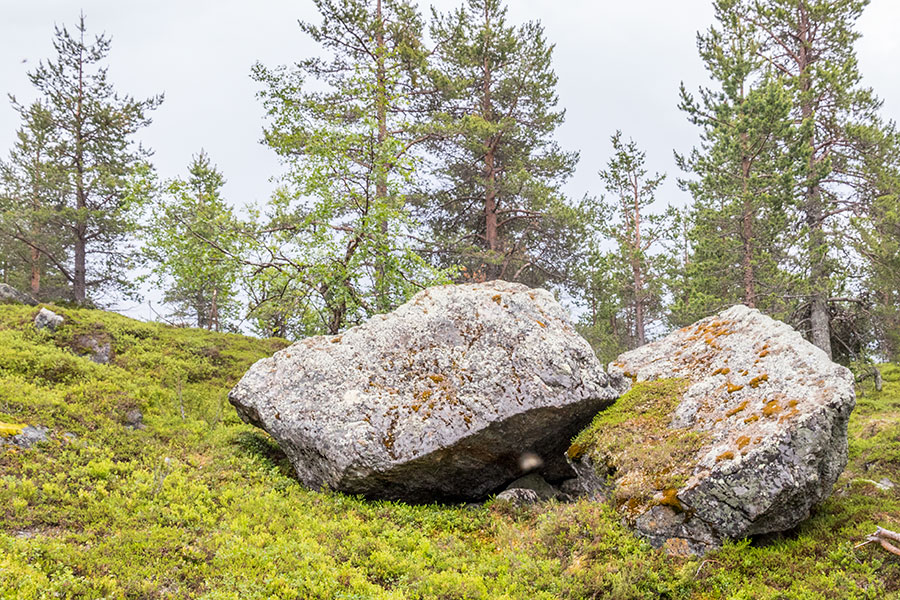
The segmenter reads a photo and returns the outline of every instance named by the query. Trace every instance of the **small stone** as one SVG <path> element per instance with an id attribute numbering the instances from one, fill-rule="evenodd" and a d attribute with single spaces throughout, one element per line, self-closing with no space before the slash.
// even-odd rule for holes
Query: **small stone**
<path id="1" fill-rule="evenodd" d="M 105 331 L 92 332 L 94 333 L 76 335 L 73 340 L 72 347 L 79 355 L 86 356 L 95 363 L 104 365 L 109 363 L 113 355 L 113 351 L 111 338 Z"/>
<path id="2" fill-rule="evenodd" d="M 47 329 L 54 331 L 63 324 L 65 318 L 45 308 L 41 308 L 34 320 L 34 325 L 36 329 Z"/>
<path id="3" fill-rule="evenodd" d="M 563 480 L 559 485 L 559 492 L 570 499 L 580 498 L 589 494 L 578 477 Z"/>
<path id="4" fill-rule="evenodd" d="M 141 430 L 145 429 L 145 425 L 143 423 L 143 416 L 140 410 L 135 408 L 128 411 L 125 415 L 125 419 L 124 423 L 127 428 Z"/>
<path id="5" fill-rule="evenodd" d="M 534 491 L 542 501 L 548 501 L 557 498 L 558 494 L 558 490 L 548 483 L 544 478 L 537 474 L 533 473 L 515 480 L 507 486 L 506 490 L 519 489 L 525 489 Z"/>
<path id="6" fill-rule="evenodd" d="M 515 506 L 533 505 L 540 502 L 541 498 L 535 490 L 519 488 L 512 488 L 504 491 L 496 496 L 496 500 L 502 502 L 507 502 Z"/>
<path id="7" fill-rule="evenodd" d="M 26 449 L 30 448 L 35 445 L 47 441 L 49 429 L 45 427 L 37 426 L 25 426 L 18 434 L 7 437 L 0 437 L 0 446 L 7 444 Z"/>

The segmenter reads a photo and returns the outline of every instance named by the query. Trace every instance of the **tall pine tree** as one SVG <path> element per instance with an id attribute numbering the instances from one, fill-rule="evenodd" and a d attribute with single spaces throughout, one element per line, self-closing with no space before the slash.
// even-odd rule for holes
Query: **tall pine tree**
<path id="1" fill-rule="evenodd" d="M 884 133 L 893 127 L 883 123 L 878 114 L 882 103 L 871 89 L 862 84 L 854 47 L 860 35 L 855 26 L 869 0 L 755 0 L 750 6 L 749 19 L 762 35 L 762 44 L 758 52 L 773 75 L 779 76 L 791 93 L 791 116 L 802 128 L 803 177 L 797 182 L 796 195 L 803 227 L 804 242 L 799 273 L 805 283 L 798 291 L 805 298 L 803 327 L 816 345 L 832 356 L 832 317 L 841 298 L 854 291 L 845 285 L 853 261 L 838 259 L 838 251 L 846 244 L 847 216 L 864 211 L 870 199 L 867 194 L 871 177 L 868 158 L 885 152 L 883 145 L 894 137 Z"/>
<path id="2" fill-rule="evenodd" d="M 219 331 L 229 329 L 239 311 L 238 280 L 241 270 L 239 259 L 241 252 L 235 234 L 235 219 L 230 208 L 221 197 L 221 189 L 225 182 L 223 175 L 210 161 L 208 155 L 202 151 L 190 162 L 188 178 L 169 181 L 163 195 L 153 208 L 151 221 L 145 232 L 146 242 L 142 250 L 151 267 L 154 283 L 164 291 L 164 301 L 174 307 L 174 317 L 181 319 L 191 319 L 197 327 Z"/>
<path id="3" fill-rule="evenodd" d="M 802 157 L 797 150 L 798 133 L 790 117 L 791 99 L 780 78 L 767 72 L 765 61 L 759 56 L 763 36 L 752 22 L 749 3 L 732 0 L 718 0 L 713 4 L 718 25 L 698 36 L 698 50 L 715 87 L 701 89 L 697 99 L 682 86 L 680 108 L 685 111 L 691 122 L 701 128 L 701 145 L 686 157 L 677 156 L 680 167 L 694 176 L 680 182 L 693 196 L 687 233 L 692 254 L 686 268 L 685 289 L 675 294 L 672 310 L 675 325 L 687 324 L 738 302 L 784 318 L 790 313 L 783 298 L 790 290 L 784 263 L 792 243 L 788 226 L 794 181 L 802 175 Z"/>
<path id="4" fill-rule="evenodd" d="M 518 27 L 508 24 L 502 0 L 467 0 L 461 8 L 444 16 L 436 15 L 431 32 L 437 44 L 432 69 L 441 92 L 433 121 L 441 136 L 433 148 L 437 188 L 430 193 L 426 218 L 437 246 L 433 249 L 440 265 L 461 265 L 474 277 L 520 281 L 535 285 L 562 278 L 570 263 L 574 212 L 566 203 L 559 186 L 573 173 L 578 153 L 563 152 L 551 137 L 564 118 L 564 111 L 557 109 L 556 76 L 552 68 L 553 46 L 547 42 L 540 23 L 530 22 Z"/>
<path id="5" fill-rule="evenodd" d="M 593 258 L 592 271 L 606 270 L 600 281 L 606 280 L 608 288 L 600 291 L 617 300 L 618 308 L 615 315 L 606 315 L 611 321 L 611 333 L 631 349 L 647 343 L 649 326 L 661 320 L 667 257 L 660 252 L 662 242 L 672 237 L 671 230 L 674 215 L 671 209 L 661 212 L 651 209 L 656 202 L 655 193 L 666 177 L 662 173 L 649 174 L 646 169 L 646 157 L 633 140 L 623 141 L 621 132 L 616 132 L 611 139 L 613 154 L 606 166 L 599 174 L 608 195 L 593 206 L 594 222 L 598 234 L 590 253 Z M 593 300 L 588 304 L 606 308 L 606 303 Z M 606 252 L 600 248 L 612 241 L 613 249 Z M 590 278 L 596 282 L 597 274 Z"/>
<path id="6" fill-rule="evenodd" d="M 161 96 L 140 100 L 117 94 L 108 80 L 106 67 L 102 65 L 109 52 L 110 39 L 102 34 L 89 43 L 83 14 L 74 33 L 63 27 L 56 28 L 54 42 L 57 58 L 42 63 L 28 76 L 41 97 L 53 130 L 52 165 L 66 180 L 62 205 L 55 217 L 56 232 L 66 243 L 62 253 L 41 245 L 37 238 L 30 237 L 26 243 L 35 248 L 71 283 L 71 299 L 80 304 L 88 301 L 88 292 L 121 291 L 127 292 L 134 288 L 127 271 L 133 264 L 135 250 L 127 243 L 137 224 L 130 184 L 136 173 L 146 167 L 147 152 L 133 140 L 133 135 L 150 122 L 147 112 L 157 107 L 162 100 Z"/>
<path id="7" fill-rule="evenodd" d="M 65 256 L 66 240 L 59 225 L 59 216 L 67 190 L 67 182 L 55 163 L 58 147 L 52 115 L 41 102 L 35 102 L 27 107 L 16 105 L 23 123 L 17 133 L 16 141 L 7 161 L 0 163 L 0 242 L 3 246 L 4 266 L 4 280 L 16 286 L 27 287 L 35 298 L 54 298 L 64 292 L 65 283 L 57 273 L 51 260 Z"/>

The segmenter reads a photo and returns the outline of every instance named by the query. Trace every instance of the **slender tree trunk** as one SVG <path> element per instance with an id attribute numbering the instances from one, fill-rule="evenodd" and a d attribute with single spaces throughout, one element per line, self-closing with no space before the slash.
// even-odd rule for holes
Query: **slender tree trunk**
<path id="1" fill-rule="evenodd" d="M 495 150 L 493 136 L 484 140 L 485 152 L 483 173 L 485 185 L 484 197 L 485 243 L 490 255 L 489 264 L 485 265 L 486 271 L 485 276 L 489 280 L 497 278 L 500 274 L 494 262 L 500 246 L 499 240 L 496 185 Z M 485 29 L 483 55 L 482 108 L 482 116 L 486 122 L 491 122 L 492 118 L 491 89 L 492 83 L 492 70 L 488 57 L 488 43 L 490 23 L 488 4 L 484 3 Z"/>
<path id="2" fill-rule="evenodd" d="M 642 253 L 640 209 L 640 193 L 636 175 L 632 183 L 634 222 L 632 257 L 633 285 L 635 308 L 635 340 L 638 347 L 646 344 L 643 286 L 643 267 L 641 257 Z"/>
<path id="3" fill-rule="evenodd" d="M 817 184 L 813 184 L 806 187 L 804 209 L 809 230 L 808 251 L 811 263 L 809 273 L 811 290 L 810 305 L 811 341 L 831 358 L 830 319 L 827 302 L 830 285 L 830 275 L 827 264 L 827 242 L 823 229 L 823 211 L 821 192 Z M 800 89 L 802 94 L 801 115 L 804 121 L 815 117 L 813 102 L 809 95 L 811 89 L 810 24 L 808 8 L 801 2 L 798 7 L 800 22 L 799 38 L 800 42 L 798 54 L 799 64 Z M 814 150 L 810 155 L 809 161 L 810 177 L 813 176 L 821 159 Z M 815 149 L 815 128 L 811 128 L 808 141 L 810 148 Z"/>
<path id="4" fill-rule="evenodd" d="M 753 243 L 754 232 L 753 228 L 754 212 L 753 201 L 749 193 L 749 180 L 751 165 L 749 157 L 745 155 L 742 159 L 742 192 L 743 198 L 742 211 L 741 235 L 743 244 L 742 253 L 743 286 L 744 305 L 755 309 L 756 303 L 755 280 L 753 254 L 754 250 Z M 746 133 L 743 138 L 746 143 Z"/>
<path id="5" fill-rule="evenodd" d="M 219 319 L 217 300 L 217 293 L 218 291 L 216 287 L 213 287 L 212 294 L 212 298 L 210 314 L 210 324 L 209 328 L 220 332 Z"/>
<path id="6" fill-rule="evenodd" d="M 75 128 L 76 196 L 76 208 L 74 246 L 74 272 L 73 291 L 74 301 L 78 304 L 84 304 L 86 299 L 86 215 L 87 205 L 84 175 L 85 166 L 84 161 L 83 116 L 83 32 L 82 29 L 82 54 L 79 58 L 79 83 L 76 110 Z"/>
<path id="7" fill-rule="evenodd" d="M 30 268 L 31 272 L 30 281 L 30 286 L 31 294 L 36 298 L 40 295 L 41 275 L 41 254 L 33 245 L 30 249 Z M 35 215 L 40 207 L 39 195 L 40 191 L 39 171 L 40 154 L 38 154 L 34 164 L 34 169 L 32 195 L 32 207 Z M 41 229 L 35 218 L 32 224 L 32 239 L 37 240 L 39 239 Z"/>
<path id="8" fill-rule="evenodd" d="M 375 52 L 376 64 L 376 104 L 377 136 L 375 168 L 376 186 L 376 206 L 381 211 L 388 200 L 388 166 L 385 162 L 385 144 L 387 140 L 387 86 L 386 81 L 384 23 L 382 9 L 382 0 L 378 0 L 376 6 L 376 30 L 375 34 L 376 48 Z M 385 312 L 391 309 L 387 279 L 387 259 L 385 255 L 386 249 L 380 247 L 376 261 L 376 304 L 379 311 Z M 387 239 L 388 225 L 387 220 L 382 219 L 379 225 L 385 244 Z"/>
<path id="9" fill-rule="evenodd" d="M 40 253 L 35 249 L 31 247 L 30 254 L 31 271 L 30 286 L 31 293 L 36 299 L 40 293 L 41 276 L 40 259 Z"/>

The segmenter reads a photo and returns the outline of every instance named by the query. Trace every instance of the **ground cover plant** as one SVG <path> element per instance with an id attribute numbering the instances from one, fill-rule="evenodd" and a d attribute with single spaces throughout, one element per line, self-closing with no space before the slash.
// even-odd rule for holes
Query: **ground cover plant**
<path id="1" fill-rule="evenodd" d="M 478 506 L 408 505 L 307 490 L 297 483 L 282 453 L 266 434 L 241 422 L 227 401 L 227 392 L 251 363 L 287 343 L 135 321 L 109 312 L 51 307 L 67 319 L 57 331 L 36 330 L 31 323 L 38 308 L 0 305 L 0 424 L 47 426 L 50 439 L 29 449 L 0 446 L 0 598 L 22 600 L 45 598 L 366 599 L 625 598 L 755 598 L 803 599 L 900 597 L 900 559 L 872 544 L 854 548 L 879 526 L 900 530 L 900 493 L 877 486 L 884 478 L 900 484 L 900 366 L 884 365 L 884 391 L 862 386 L 850 428 L 850 462 L 832 497 L 798 530 L 764 539 L 738 541 L 702 558 L 672 558 L 654 550 L 623 527 L 611 506 L 584 501 L 519 508 L 494 500 Z M 112 344 L 109 364 L 97 364 L 90 359 L 91 340 Z M 0 428 L 0 443 L 11 433 Z"/>

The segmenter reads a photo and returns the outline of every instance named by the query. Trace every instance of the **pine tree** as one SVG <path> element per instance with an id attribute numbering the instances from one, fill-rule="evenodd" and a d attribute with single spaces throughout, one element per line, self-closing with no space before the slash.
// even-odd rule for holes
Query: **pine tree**
<path id="1" fill-rule="evenodd" d="M 191 160 L 188 179 L 176 179 L 168 183 L 164 195 L 154 207 L 150 225 L 145 229 L 146 242 L 143 252 L 152 269 L 154 283 L 164 290 L 164 301 L 173 306 L 175 318 L 191 318 L 198 327 L 219 331 L 229 329 L 240 308 L 237 285 L 241 267 L 238 258 L 241 252 L 234 234 L 235 219 L 230 208 L 221 197 L 221 189 L 225 182 L 223 175 L 210 161 L 206 153 L 202 151 Z"/>
<path id="2" fill-rule="evenodd" d="M 892 134 L 893 139 L 886 139 L 879 145 L 887 151 L 868 159 L 867 170 L 872 176 L 869 181 L 869 189 L 865 195 L 869 198 L 865 210 L 851 220 L 855 249 L 862 258 L 863 292 L 851 306 L 857 307 L 856 314 L 863 312 L 872 329 L 858 332 L 867 354 L 894 360 L 900 359 L 900 136 Z"/>
<path id="3" fill-rule="evenodd" d="M 434 255 L 440 265 L 462 265 L 472 277 L 521 281 L 534 285 L 563 278 L 572 254 L 572 224 L 576 219 L 574 211 L 566 203 L 559 186 L 573 173 L 578 154 L 562 152 L 551 136 L 564 119 L 564 111 L 557 109 L 556 76 L 552 68 L 553 45 L 548 44 L 540 23 L 530 22 L 518 27 L 508 25 L 502 0 L 468 0 L 461 8 L 445 16 L 436 15 L 430 32 L 437 42 L 432 69 L 441 93 L 433 119 L 442 136 L 433 147 L 437 189 L 428 194 L 426 217 L 435 241 Z"/>
<path id="4" fill-rule="evenodd" d="M 17 133 L 16 143 L 10 152 L 8 161 L 0 163 L 0 242 L 3 246 L 4 264 L 4 280 L 22 288 L 27 287 L 34 298 L 58 296 L 60 292 L 60 277 L 48 273 L 48 258 L 64 256 L 65 240 L 60 238 L 58 224 L 59 210 L 66 192 L 66 182 L 54 163 L 54 153 L 57 149 L 52 116 L 42 103 L 36 101 L 27 107 L 17 106 L 23 123 Z"/>
<path id="5" fill-rule="evenodd" d="M 666 177 L 662 173 L 648 174 L 645 166 L 646 157 L 633 140 L 623 141 L 621 132 L 617 131 L 611 138 L 613 153 L 606 166 L 599 174 L 609 196 L 601 199 L 593 208 L 595 226 L 600 234 L 591 251 L 594 272 L 605 270 L 599 281 L 606 280 L 607 289 L 597 291 L 618 299 L 618 315 L 609 314 L 609 303 L 591 301 L 590 306 L 603 306 L 605 314 L 600 323 L 610 318 L 610 333 L 621 339 L 628 348 L 634 348 L 647 343 L 649 326 L 661 319 L 665 277 L 668 271 L 667 258 L 660 250 L 663 242 L 672 237 L 673 211 L 652 212 L 651 208 L 656 202 L 655 193 Z M 614 249 L 605 253 L 600 249 L 608 241 L 613 241 Z M 598 275 L 592 275 L 591 280 L 597 280 Z M 623 322 L 620 327 L 615 319 Z"/>
<path id="6" fill-rule="evenodd" d="M 731 0 L 717 0 L 714 7 L 718 25 L 698 36 L 698 50 L 716 87 L 701 89 L 698 100 L 682 86 L 680 107 L 693 123 L 702 129 L 702 144 L 687 157 L 677 156 L 679 166 L 694 176 L 679 183 L 693 196 L 688 235 L 692 254 L 686 274 L 686 288 L 676 295 L 672 309 L 674 325 L 684 325 L 738 302 L 784 318 L 789 312 L 783 297 L 791 291 L 784 264 L 793 241 L 789 236 L 788 223 L 793 182 L 803 174 L 796 164 L 803 161 L 796 149 L 798 133 L 790 118 L 791 99 L 781 80 L 766 72 L 766 62 L 759 56 L 762 36 L 751 20 L 748 3 Z"/>
<path id="7" fill-rule="evenodd" d="M 881 102 L 871 89 L 863 86 L 853 45 L 860 35 L 854 26 L 869 0 L 770 0 L 751 4 L 749 19 L 763 36 L 759 55 L 773 74 L 778 75 L 791 92 L 791 116 L 803 129 L 802 147 L 804 175 L 797 185 L 796 194 L 804 229 L 801 272 L 805 284 L 799 291 L 806 299 L 805 312 L 808 316 L 808 332 L 813 343 L 832 355 L 832 315 L 845 287 L 851 260 L 839 261 L 837 253 L 846 243 L 847 215 L 864 210 L 868 200 L 865 195 L 870 172 L 866 167 L 867 157 L 882 154 L 881 144 L 892 137 L 883 133 L 892 126 L 883 124 L 878 114 Z"/>
<path id="8" fill-rule="evenodd" d="M 301 23 L 302 28 L 328 55 L 299 61 L 296 69 L 254 67 L 254 78 L 265 86 L 261 94 L 269 119 L 264 140 L 281 155 L 290 170 L 285 187 L 276 194 L 268 208 L 269 221 L 256 224 L 256 236 L 269 256 L 259 265 L 288 275 L 298 289 L 290 296 L 304 298 L 308 309 L 320 314 L 321 330 L 335 332 L 373 313 L 388 311 L 424 285 L 441 279 L 413 252 L 411 236 L 416 227 L 407 209 L 404 191 L 417 166 L 415 151 L 429 136 L 422 130 L 415 91 L 425 56 L 421 41 L 423 22 L 413 6 L 405 0 L 315 0 L 323 21 L 319 24 Z"/>
<path id="9" fill-rule="evenodd" d="M 60 227 L 56 231 L 66 242 L 63 253 L 39 245 L 38 240 L 30 238 L 27 243 L 38 250 L 70 283 L 72 299 L 78 303 L 86 303 L 89 290 L 103 291 L 114 290 L 127 291 L 133 287 L 127 275 L 135 252 L 125 243 L 137 227 L 129 183 L 137 171 L 146 165 L 147 152 L 133 142 L 134 133 L 150 123 L 146 113 L 160 105 L 161 95 L 140 101 L 116 94 L 107 78 L 107 68 L 101 65 L 109 53 L 110 39 L 102 35 L 87 43 L 85 20 L 83 14 L 73 35 L 66 27 L 56 27 L 54 43 L 56 59 L 43 62 L 28 76 L 40 95 L 53 129 L 53 168 L 66 178 L 65 195 L 61 209 L 55 219 Z M 25 110 L 13 99 L 13 104 L 21 113 Z"/>

